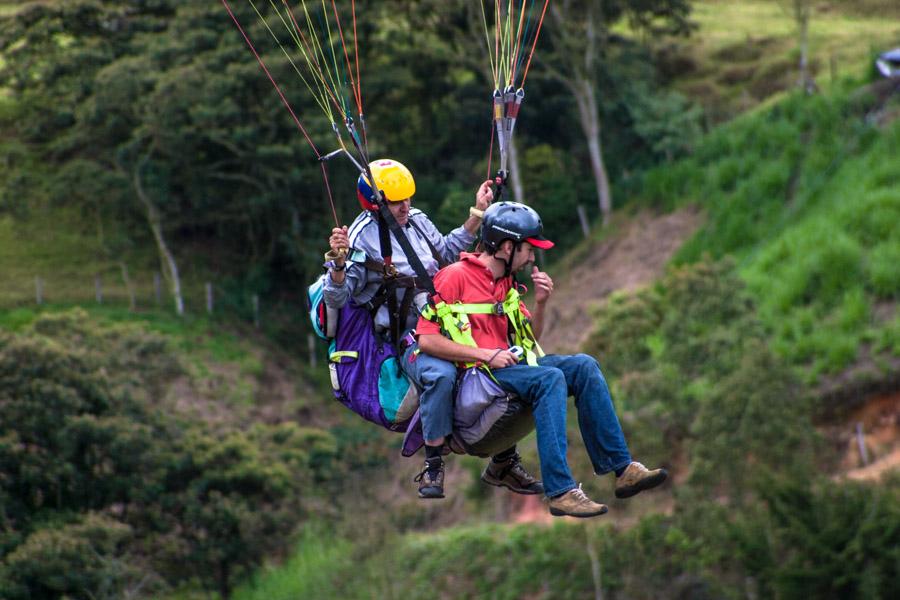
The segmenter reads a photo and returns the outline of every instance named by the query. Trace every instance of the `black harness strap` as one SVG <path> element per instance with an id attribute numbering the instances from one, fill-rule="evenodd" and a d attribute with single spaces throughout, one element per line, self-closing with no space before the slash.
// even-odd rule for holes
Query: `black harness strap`
<path id="1" fill-rule="evenodd" d="M 396 326 L 393 339 L 398 342 L 404 332 L 407 318 L 411 306 L 415 295 L 415 287 L 406 287 L 402 299 L 399 306 L 396 321 Z M 396 294 L 390 294 L 395 298 L 396 298 Z"/>
<path id="2" fill-rule="evenodd" d="M 377 223 L 378 227 L 380 248 L 384 264 L 388 267 L 392 265 L 392 246 L 388 226 L 383 216 L 379 213 L 377 217 Z"/>
<path id="3" fill-rule="evenodd" d="M 389 229 L 397 240 L 404 252 L 410 265 L 415 273 L 420 285 L 431 295 L 435 295 L 435 290 L 431 278 L 405 234 L 402 227 L 399 225 L 383 200 L 379 201 L 379 213 Z"/>
<path id="4" fill-rule="evenodd" d="M 443 258 L 424 231 L 419 226 L 414 219 L 410 218 L 409 221 L 425 241 L 428 246 L 433 257 L 438 264 L 440 270 L 441 269 L 451 264 Z"/>

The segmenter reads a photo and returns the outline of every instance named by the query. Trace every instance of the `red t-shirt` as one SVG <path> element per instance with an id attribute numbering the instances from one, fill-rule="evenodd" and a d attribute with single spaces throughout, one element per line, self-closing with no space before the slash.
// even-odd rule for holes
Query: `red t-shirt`
<path id="1" fill-rule="evenodd" d="M 504 300 L 512 285 L 512 277 L 506 277 L 494 281 L 492 272 L 478 260 L 479 254 L 462 252 L 459 261 L 448 266 L 438 272 L 433 280 L 434 286 L 441 299 L 449 305 L 459 302 L 467 304 L 496 303 Z M 472 328 L 472 335 L 479 348 L 508 348 L 510 344 L 509 337 L 509 323 L 506 316 L 489 314 L 473 314 L 468 315 Z M 440 327 L 437 323 L 420 317 L 416 330 L 418 335 L 440 334 Z M 527 318 L 531 315 L 520 301 L 520 309 Z"/>

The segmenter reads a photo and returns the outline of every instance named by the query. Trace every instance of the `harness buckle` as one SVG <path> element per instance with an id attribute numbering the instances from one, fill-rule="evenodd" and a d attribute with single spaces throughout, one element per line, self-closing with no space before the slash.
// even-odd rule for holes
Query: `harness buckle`
<path id="1" fill-rule="evenodd" d="M 398 342 L 398 349 L 400 350 L 400 354 L 403 354 L 409 347 L 415 343 L 415 330 L 413 329 L 402 336 Z"/>
<path id="2" fill-rule="evenodd" d="M 505 311 L 503 302 L 498 302 L 494 304 L 493 309 L 493 313 L 496 315 L 501 316 L 505 315 Z"/>

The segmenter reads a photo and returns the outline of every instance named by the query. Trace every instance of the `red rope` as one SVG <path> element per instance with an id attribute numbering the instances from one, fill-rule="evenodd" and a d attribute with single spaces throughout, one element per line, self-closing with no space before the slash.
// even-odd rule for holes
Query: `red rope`
<path id="1" fill-rule="evenodd" d="M 221 0 L 223 4 L 263 70 L 278 93 L 283 103 L 290 113 L 298 127 L 319 159 L 321 156 L 287 99 L 268 69 L 249 38 L 231 9 L 226 0 Z"/>
<path id="2" fill-rule="evenodd" d="M 281 0 L 286 8 L 294 27 L 301 39 L 308 56 L 310 56 L 318 72 L 323 89 L 325 90 L 338 111 L 342 111 L 343 109 L 332 90 L 328 87 L 324 73 L 321 66 L 318 61 L 318 57 L 311 47 L 297 21 L 290 6 L 286 0 Z"/>
<path id="3" fill-rule="evenodd" d="M 360 108 L 360 112 L 362 115 L 362 104 L 361 81 L 359 65 L 359 58 L 358 41 L 355 8 L 355 0 L 351 0 L 351 8 L 353 25 L 354 43 L 355 62 L 356 68 L 356 78 L 358 98 L 358 104 Z M 363 142 L 367 147 L 367 129 L 364 122 L 362 123 L 363 138 Z"/>
<path id="4" fill-rule="evenodd" d="M 493 118 L 491 121 L 491 134 L 489 150 L 488 157 L 488 168 L 487 179 L 492 179 L 492 164 L 493 144 L 495 132 L 495 128 Z"/>
<path id="5" fill-rule="evenodd" d="M 235 15 L 232 11 L 226 0 L 221 0 L 232 19 L 263 70 L 279 95 L 282 101 L 318 159 L 320 159 L 321 155 L 291 106 L 289 102 L 262 59 Z M 325 167 L 324 162 L 320 162 L 328 194 L 329 202 L 332 210 L 336 225 L 340 227 L 330 188 L 330 185 Z"/>
<path id="6" fill-rule="evenodd" d="M 524 87 L 525 80 L 527 76 L 532 58 L 540 32 L 549 1 L 550 0 L 545 0 L 540 19 L 537 28 L 532 46 L 524 72 L 522 82 L 520 87 Z"/>
<path id="7" fill-rule="evenodd" d="M 515 50 L 511 58 L 512 64 L 511 62 L 512 81 L 514 85 L 516 74 L 516 68 L 519 64 L 518 57 L 521 45 L 523 28 L 523 20 L 520 15 L 519 25 L 517 35 Z M 521 15 L 524 15 L 525 11 L 525 4 L 526 0 L 522 0 Z"/>
<path id="8" fill-rule="evenodd" d="M 353 72 L 344 38 L 338 11 L 336 5 L 335 0 L 332 0 L 332 3 L 341 42 L 348 70 L 348 75 L 350 79 L 351 88 L 353 92 L 354 99 L 357 105 L 358 111 L 362 114 L 362 108 L 359 96 L 357 92 L 357 87 L 353 77 Z"/>
<path id="9" fill-rule="evenodd" d="M 497 58 L 497 88 L 502 91 L 503 86 L 499 79 L 501 70 L 500 65 L 500 55 L 501 19 L 500 0 L 496 0 L 495 5 L 496 11 L 496 15 L 495 19 L 496 23 L 495 40 L 495 55 Z"/>
<path id="10" fill-rule="evenodd" d="M 337 215 L 335 205 L 333 199 L 328 176 L 326 168 L 324 161 L 320 161 L 320 164 L 327 192 L 329 203 L 332 210 L 334 220 L 337 227 L 341 226 Z"/>

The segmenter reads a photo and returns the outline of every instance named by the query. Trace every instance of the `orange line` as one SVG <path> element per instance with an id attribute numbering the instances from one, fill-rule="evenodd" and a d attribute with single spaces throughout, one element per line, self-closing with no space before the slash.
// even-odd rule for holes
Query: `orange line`
<path id="1" fill-rule="evenodd" d="M 520 87 L 524 87 L 525 82 L 529 69 L 539 35 L 549 1 L 550 0 L 545 0 L 545 2 L 537 28 L 535 36 L 523 76 L 522 82 Z"/>
<path id="2" fill-rule="evenodd" d="M 340 38 L 342 45 L 348 70 L 348 75 L 350 79 L 351 88 L 357 105 L 358 110 L 361 114 L 362 109 L 359 97 L 357 91 L 357 87 L 353 77 L 353 70 L 350 61 L 342 30 L 342 28 L 335 0 L 332 0 L 333 7 Z"/>
<path id="3" fill-rule="evenodd" d="M 340 113 L 343 109 L 332 91 L 327 85 L 325 75 L 317 59 L 317 55 L 312 49 L 297 21 L 290 6 L 286 0 L 281 0 L 286 8 L 291 20 L 305 47 L 307 54 L 312 60 L 319 75 L 323 88 L 327 93 L 333 103 Z"/>

